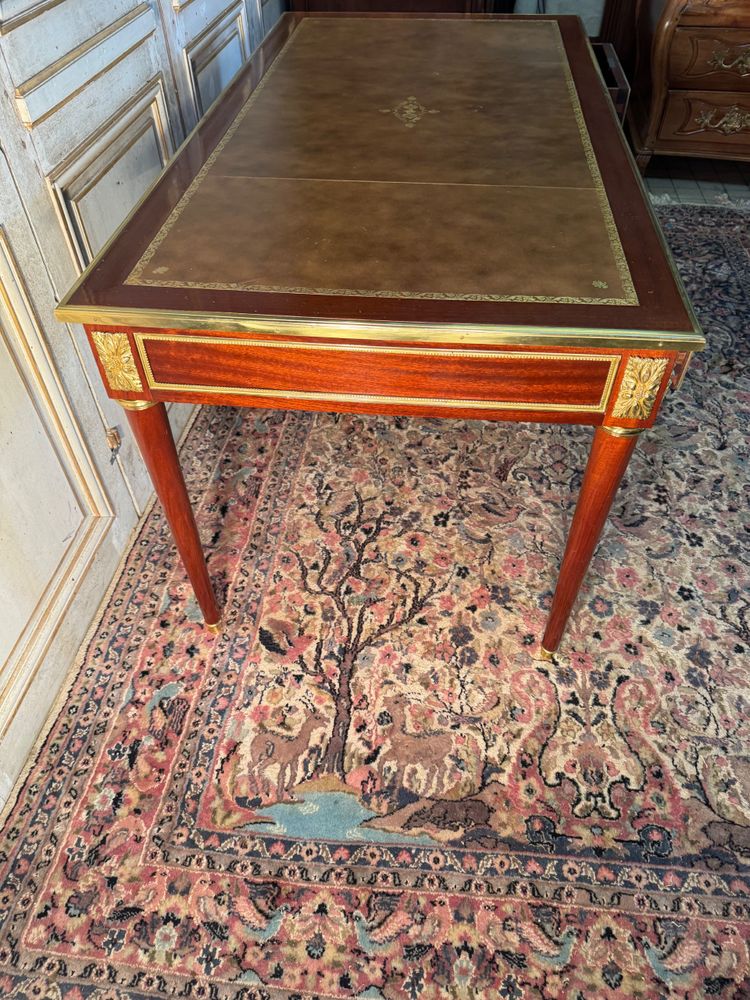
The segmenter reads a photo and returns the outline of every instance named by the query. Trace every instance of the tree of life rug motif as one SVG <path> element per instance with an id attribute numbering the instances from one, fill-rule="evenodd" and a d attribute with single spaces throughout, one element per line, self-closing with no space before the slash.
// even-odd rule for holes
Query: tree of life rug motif
<path id="1" fill-rule="evenodd" d="M 182 453 L 211 572 L 226 607 L 224 630 L 215 637 L 206 632 L 158 506 L 144 521 L 65 696 L 17 793 L 0 838 L 0 996 L 14 1000 L 142 1000 L 146 998 L 432 1000 L 739 998 L 750 995 L 748 868 L 750 857 L 750 570 L 748 535 L 750 244 L 748 217 L 734 210 L 669 207 L 660 216 L 710 340 L 654 429 L 640 441 L 559 655 L 552 664 L 535 658 L 591 435 L 585 428 L 218 409 L 201 411 Z"/>

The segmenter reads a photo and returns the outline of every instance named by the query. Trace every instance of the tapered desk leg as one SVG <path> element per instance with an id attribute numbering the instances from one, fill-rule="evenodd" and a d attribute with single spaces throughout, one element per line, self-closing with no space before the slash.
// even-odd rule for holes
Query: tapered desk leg
<path id="1" fill-rule="evenodd" d="M 120 401 L 125 409 L 131 429 L 136 439 L 172 532 L 174 539 L 208 627 L 216 630 L 220 620 L 220 614 L 210 581 L 195 520 L 193 514 L 164 404 Z"/>
<path id="2" fill-rule="evenodd" d="M 567 543 L 547 624 L 542 643 L 542 654 L 551 654 L 557 649 L 568 619 L 607 517 L 615 494 L 626 469 L 635 445 L 639 431 L 597 428 L 595 434 Z"/>

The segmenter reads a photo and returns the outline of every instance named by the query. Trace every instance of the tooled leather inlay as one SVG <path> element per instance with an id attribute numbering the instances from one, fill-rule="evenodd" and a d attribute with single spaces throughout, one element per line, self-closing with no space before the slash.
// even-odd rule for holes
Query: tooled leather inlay
<path id="1" fill-rule="evenodd" d="M 588 133 L 557 22 L 541 21 L 310 18 L 301 23 L 127 278 L 127 285 L 431 299 L 637 305 L 638 301 Z"/>
<path id="2" fill-rule="evenodd" d="M 387 108 L 381 109 L 381 113 L 392 114 L 408 128 L 412 128 L 427 114 L 439 114 L 438 109 L 427 109 L 412 95 L 402 101 L 393 108 Z"/>

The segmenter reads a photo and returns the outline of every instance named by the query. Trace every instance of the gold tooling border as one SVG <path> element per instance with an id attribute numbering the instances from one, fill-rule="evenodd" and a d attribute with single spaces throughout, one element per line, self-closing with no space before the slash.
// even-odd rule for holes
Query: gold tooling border
<path id="1" fill-rule="evenodd" d="M 443 351 L 413 348 L 375 347 L 356 345 L 340 345 L 247 340 L 235 338 L 188 336 L 174 337 L 170 335 L 136 332 L 134 337 L 145 374 L 148 388 L 160 391 L 244 395 L 273 399 L 278 398 L 340 402 L 376 403 L 399 405 L 429 405 L 444 408 L 465 408 L 481 410 L 531 410 L 579 413 L 584 412 L 605 413 L 620 360 L 620 355 L 523 352 L 500 352 L 447 350 Z M 449 357 L 487 359 L 519 359 L 545 361 L 609 362 L 609 369 L 598 404 L 575 405 L 556 403 L 514 402 L 470 399 L 443 399 L 427 397 L 402 397 L 361 394 L 316 392 L 291 389 L 267 389 L 255 387 L 215 386 L 197 384 L 181 384 L 158 381 L 154 376 L 147 350 L 147 341 L 164 341 L 172 343 L 220 344 L 253 348 L 270 348 L 280 350 L 323 350 L 372 354 L 393 354 L 405 356 Z"/>
<path id="2" fill-rule="evenodd" d="M 443 300 L 631 306 L 640 305 L 638 299 L 590 137 L 558 23 L 554 20 L 535 19 L 535 23 L 552 25 L 573 113 L 623 291 L 623 296 L 613 298 L 533 295 L 506 295 L 443 293 L 365 289 L 317 288 L 280 286 L 247 282 L 206 282 L 148 278 L 143 276 L 144 271 L 194 196 L 216 160 L 236 132 L 292 44 L 310 19 L 305 19 L 286 42 L 225 133 L 124 282 L 128 285 L 219 290 L 237 290 L 276 293 Z M 487 23 L 479 21 L 462 23 Z"/>

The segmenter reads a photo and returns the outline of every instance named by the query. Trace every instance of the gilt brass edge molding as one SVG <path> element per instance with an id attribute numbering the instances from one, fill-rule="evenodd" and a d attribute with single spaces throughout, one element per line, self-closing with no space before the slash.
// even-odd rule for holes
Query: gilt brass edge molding
<path id="1" fill-rule="evenodd" d="M 632 356 L 627 361 L 612 412 L 612 417 L 629 418 L 643 420 L 650 418 L 668 363 L 668 359 Z"/>
<path id="2" fill-rule="evenodd" d="M 616 364 L 620 359 L 620 355 L 574 353 L 566 352 L 485 351 L 465 349 L 454 350 L 423 347 L 346 344 L 324 344 L 306 341 L 302 342 L 237 338 L 220 336 L 199 336 L 185 335 L 176 337 L 168 333 L 157 333 L 134 331 L 133 335 L 138 345 L 146 341 L 162 341 L 178 343 L 192 343 L 238 345 L 276 349 L 301 350 L 322 350 L 417 355 L 421 356 L 501 358 L 509 357 L 552 360 L 609 361 Z"/>
<path id="3" fill-rule="evenodd" d="M 527 352 L 447 351 L 413 348 L 404 348 L 352 345 L 299 344 L 275 341 L 250 341 L 232 338 L 214 337 L 173 337 L 167 334 L 146 334 L 135 332 L 134 337 L 149 388 L 158 391 L 188 392 L 255 396 L 272 399 L 278 398 L 406 405 L 431 405 L 442 408 L 465 408 L 481 410 L 536 410 L 550 412 L 585 413 L 605 413 L 620 362 L 620 355 Z M 428 397 L 407 397 L 349 393 L 331 393 L 289 389 L 267 389 L 258 387 L 212 386 L 197 384 L 164 383 L 155 378 L 147 351 L 148 340 L 156 340 L 179 343 L 199 343 L 237 345 L 284 350 L 329 350 L 355 352 L 367 354 L 394 354 L 436 357 L 442 356 L 487 359 L 520 358 L 539 361 L 572 360 L 582 363 L 609 361 L 609 368 L 598 403 L 573 406 L 569 404 L 467 399 L 463 398 L 447 399 Z"/>
<path id="4" fill-rule="evenodd" d="M 177 393 L 224 394 L 234 396 L 244 396 L 268 399 L 283 399 L 340 403 L 348 402 L 381 405 L 416 406 L 426 406 L 449 409 L 455 409 L 524 411 L 559 412 L 575 414 L 604 412 L 600 406 L 588 405 L 571 406 L 566 404 L 556 404 L 466 399 L 461 398 L 449 399 L 421 397 L 382 396 L 366 394 L 331 393 L 296 390 L 277 390 L 254 388 L 176 384 L 155 382 L 150 387 L 158 391 Z"/>
<path id="5" fill-rule="evenodd" d="M 92 331 L 90 336 L 101 365 L 104 371 L 109 388 L 113 391 L 126 391 L 139 392 L 143 390 L 143 386 L 135 362 L 127 333 Z"/>
<path id="6" fill-rule="evenodd" d="M 593 328 L 564 326 L 548 327 L 502 324 L 465 324 L 447 323 L 435 325 L 403 322 L 377 321 L 365 322 L 227 313 L 214 313 L 180 310 L 152 310 L 140 308 L 111 308 L 98 306 L 70 305 L 64 302 L 55 309 L 55 317 L 61 321 L 83 323 L 87 325 L 213 331 L 317 338 L 336 341 L 363 340 L 457 344 L 580 347 L 600 345 L 602 349 L 638 349 L 664 351 L 699 351 L 705 348 L 705 338 L 701 331 L 675 331 Z"/>

